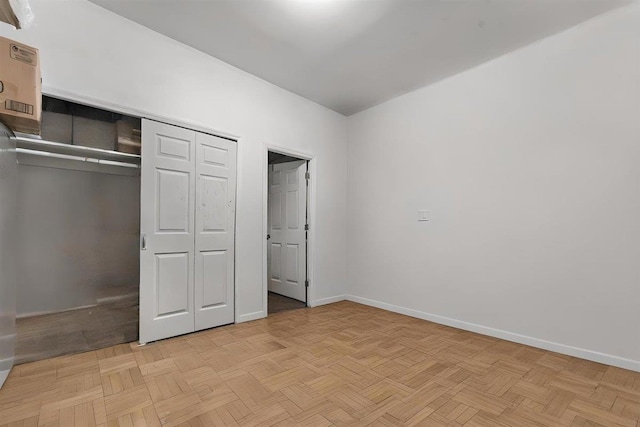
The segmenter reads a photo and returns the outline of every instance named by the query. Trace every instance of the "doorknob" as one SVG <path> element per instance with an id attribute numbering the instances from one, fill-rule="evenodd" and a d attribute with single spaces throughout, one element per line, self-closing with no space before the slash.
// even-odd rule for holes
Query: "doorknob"
<path id="1" fill-rule="evenodd" d="M 267 234 L 267 240 L 270 240 L 271 237 L 270 234 Z"/>
<path id="2" fill-rule="evenodd" d="M 142 233 L 141 238 L 141 250 L 146 250 L 146 234 L 144 233 Z"/>

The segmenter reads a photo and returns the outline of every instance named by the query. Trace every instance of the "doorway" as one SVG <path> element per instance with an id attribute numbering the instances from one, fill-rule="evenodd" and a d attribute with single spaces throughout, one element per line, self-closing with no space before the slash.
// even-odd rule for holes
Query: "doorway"
<path id="1" fill-rule="evenodd" d="M 309 282 L 308 268 L 309 198 L 309 161 L 291 155 L 268 150 L 267 211 L 267 313 L 272 314 L 307 307 L 309 299 L 308 290 Z"/>

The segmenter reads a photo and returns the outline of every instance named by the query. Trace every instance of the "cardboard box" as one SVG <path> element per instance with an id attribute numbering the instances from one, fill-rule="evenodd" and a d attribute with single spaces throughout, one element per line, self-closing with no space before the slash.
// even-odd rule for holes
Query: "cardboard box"
<path id="1" fill-rule="evenodd" d="M 34 48 L 0 36 L 0 121 L 16 132 L 39 134 L 40 130 L 42 100 L 40 67 L 38 50 Z"/>
<path id="2" fill-rule="evenodd" d="M 116 122 L 117 128 L 117 150 L 123 152 L 133 154 L 141 154 L 141 134 L 139 129 L 135 129 L 135 126 L 133 122 L 129 120 L 121 119 Z"/>

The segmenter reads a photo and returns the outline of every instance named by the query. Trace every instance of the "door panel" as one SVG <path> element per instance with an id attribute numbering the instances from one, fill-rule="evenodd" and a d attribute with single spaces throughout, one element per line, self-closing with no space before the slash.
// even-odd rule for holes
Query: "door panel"
<path id="1" fill-rule="evenodd" d="M 206 164 L 215 166 L 228 167 L 228 160 L 229 158 L 227 150 L 223 148 L 219 148 L 206 145 L 202 147 L 203 151 L 203 163 Z"/>
<path id="2" fill-rule="evenodd" d="M 270 240 L 268 246 L 268 290 L 306 303 L 306 233 L 305 229 L 306 217 L 306 161 L 296 161 L 269 166 L 269 184 L 268 217 Z"/>
<path id="3" fill-rule="evenodd" d="M 299 193 L 298 189 L 290 191 L 287 191 L 286 207 L 287 213 L 286 217 L 287 223 L 287 229 L 291 231 L 298 231 L 300 227 L 300 207 L 298 201 Z"/>
<path id="4" fill-rule="evenodd" d="M 190 262 L 188 253 L 174 253 L 172 254 L 160 254 L 156 255 L 156 263 L 157 271 L 155 276 L 157 301 L 156 313 L 158 318 L 179 313 L 187 312 L 189 308 L 188 298 L 189 296 L 189 278 L 190 274 L 189 270 Z"/>
<path id="5" fill-rule="evenodd" d="M 234 322 L 234 307 L 235 205 L 236 183 L 236 144 L 232 141 L 206 134 L 196 133 L 196 171 L 198 187 L 196 204 L 195 269 L 195 329 L 200 330 Z"/>
<path id="6" fill-rule="evenodd" d="M 300 259 L 299 258 L 299 253 L 300 249 L 298 244 L 287 244 L 287 261 L 286 259 L 287 272 L 286 281 L 290 284 L 297 285 L 300 279 L 299 274 L 298 267 Z"/>
<path id="7" fill-rule="evenodd" d="M 193 142 L 189 140 L 183 140 L 171 136 L 157 135 L 157 156 L 160 157 L 177 159 L 189 162 L 192 156 L 192 148 Z"/>
<path id="8" fill-rule="evenodd" d="M 226 250 L 220 251 L 200 252 L 202 258 L 201 263 L 203 270 L 203 296 L 202 307 L 209 307 L 225 303 L 227 300 L 227 283 L 228 279 L 227 270 L 228 259 Z"/>
<path id="9" fill-rule="evenodd" d="M 278 188 L 277 188 L 269 192 L 269 203 L 270 225 L 271 230 L 280 230 L 282 226 L 281 219 L 282 221 L 282 208 L 281 193 Z"/>
<path id="10" fill-rule="evenodd" d="M 156 210 L 158 214 L 157 228 L 156 233 L 177 232 L 181 232 L 188 233 L 190 219 L 189 198 L 190 174 L 188 173 L 157 169 L 157 188 L 158 190 Z"/>
<path id="11" fill-rule="evenodd" d="M 280 269 L 282 264 L 281 259 L 281 255 L 282 245 L 279 243 L 275 243 L 271 242 L 269 248 L 270 246 L 270 272 L 269 277 L 270 281 L 280 282 L 281 278 Z M 269 290 L 271 290 L 271 285 L 269 285 Z"/>
<path id="12" fill-rule="evenodd" d="M 194 270 L 195 164 L 192 160 L 195 156 L 196 136 L 193 131 L 149 120 L 143 118 L 142 125 L 141 207 L 141 230 L 142 236 L 140 283 L 140 342 L 145 343 L 194 331 Z"/>
<path id="13" fill-rule="evenodd" d="M 225 232 L 227 227 L 228 193 L 229 195 L 227 178 L 214 177 L 202 175 L 199 176 L 203 202 L 200 208 L 202 211 L 202 232 Z"/>

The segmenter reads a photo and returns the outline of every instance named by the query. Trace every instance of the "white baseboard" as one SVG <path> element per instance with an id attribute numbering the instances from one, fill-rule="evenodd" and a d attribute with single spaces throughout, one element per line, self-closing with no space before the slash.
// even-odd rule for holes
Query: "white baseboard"
<path id="1" fill-rule="evenodd" d="M 242 323 L 250 321 L 255 320 L 261 319 L 267 317 L 264 311 L 259 311 L 240 315 L 236 317 L 236 323 Z"/>
<path id="2" fill-rule="evenodd" d="M 337 302 L 343 301 L 347 299 L 347 295 L 337 295 L 339 296 L 335 296 L 326 298 L 318 299 L 314 301 L 312 301 L 310 306 L 312 307 L 316 307 L 320 306 Z"/>
<path id="3" fill-rule="evenodd" d="M 616 356 L 535 338 L 471 323 L 402 307 L 362 297 L 351 295 L 346 295 L 347 300 L 417 318 L 448 326 L 510 341 L 555 352 L 592 361 L 635 371 L 640 372 L 640 361 L 633 360 Z"/>
<path id="4" fill-rule="evenodd" d="M 10 372 L 10 370 L 2 370 L 4 371 L 0 371 L 0 389 L 1 389 Z"/>

